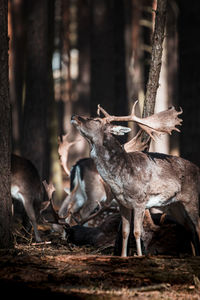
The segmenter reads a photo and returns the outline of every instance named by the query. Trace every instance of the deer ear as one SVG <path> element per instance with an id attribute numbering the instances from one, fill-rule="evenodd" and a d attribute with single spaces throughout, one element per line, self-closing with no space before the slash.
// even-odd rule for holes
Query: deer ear
<path id="1" fill-rule="evenodd" d="M 123 135 L 131 131 L 131 128 L 122 126 L 113 125 L 110 129 L 110 132 L 115 135 Z"/>

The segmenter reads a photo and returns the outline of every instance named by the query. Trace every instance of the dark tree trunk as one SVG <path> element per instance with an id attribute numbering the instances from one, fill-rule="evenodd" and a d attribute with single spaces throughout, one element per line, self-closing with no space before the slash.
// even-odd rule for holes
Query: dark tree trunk
<path id="1" fill-rule="evenodd" d="M 78 109 L 80 109 L 80 114 L 87 113 L 90 109 L 90 33 L 91 27 L 90 29 L 89 7 L 88 2 L 87 0 L 83 0 L 78 2 L 78 39 L 79 61 L 79 66 L 78 91 Z"/>
<path id="2" fill-rule="evenodd" d="M 164 33 L 166 17 L 166 10 L 167 0 L 157 0 L 156 18 L 155 23 L 155 27 L 153 35 L 152 44 L 152 48 L 151 61 L 147 84 L 147 88 L 146 92 L 143 113 L 143 117 L 148 116 L 153 114 L 155 105 L 157 91 L 159 84 L 159 80 L 162 61 L 162 52 L 163 48 L 162 46 L 164 37 Z"/>
<path id="3" fill-rule="evenodd" d="M 117 1 L 111 0 L 95 0 L 90 2 L 91 8 L 91 37 L 90 35 L 91 43 L 91 114 L 96 116 L 97 104 L 101 104 L 107 110 L 112 113 L 125 114 L 127 113 L 127 107 L 125 61 L 125 51 L 124 28 L 124 2 L 121 0 Z"/>
<path id="4" fill-rule="evenodd" d="M 166 16 L 167 0 L 157 0 L 157 5 L 155 13 L 156 13 L 155 24 L 155 28 L 153 33 L 152 42 L 152 47 L 151 60 L 148 78 L 146 91 L 143 110 L 142 116 L 145 117 L 152 115 L 154 112 L 155 105 L 158 86 L 159 86 L 159 80 L 162 61 L 162 57 L 163 45 L 165 25 L 166 20 Z M 147 140 L 149 136 L 144 131 L 143 134 L 142 140 Z"/>
<path id="5" fill-rule="evenodd" d="M 37 168 L 42 178 L 48 178 L 48 171 L 47 167 L 49 163 L 48 152 L 48 141 L 47 118 L 49 110 L 50 100 L 52 97 L 53 86 L 51 64 L 51 46 L 49 47 L 49 32 L 51 28 L 49 26 L 49 6 L 53 1 L 42 0 L 44 1 L 37 0 L 33 1 L 26 1 L 27 9 L 27 29 L 26 78 L 26 93 L 24 109 L 23 136 L 23 155 L 32 161 Z"/>
<path id="6" fill-rule="evenodd" d="M 192 1 L 192 3 L 188 3 L 184 1 L 178 1 L 179 9 L 179 81 L 179 104 L 183 110 L 182 120 L 183 118 L 183 124 L 181 128 L 180 141 L 180 155 L 185 158 L 199 165 L 200 165 L 200 142 L 199 144 L 200 136 L 200 103 L 199 99 L 200 91 L 200 59 L 199 61 L 200 53 L 200 36 L 198 32 L 200 25 L 199 10 L 200 12 L 200 5 L 199 1 Z"/>
<path id="7" fill-rule="evenodd" d="M 12 232 L 11 227 L 11 205 L 12 205 L 10 192 L 11 186 L 11 145 L 10 110 L 8 83 L 8 27 L 8 4 L 6 0 L 0 0 L 0 66 L 1 71 L 0 74 L 0 248 L 9 248 L 13 246 Z"/>
<path id="8" fill-rule="evenodd" d="M 18 1 L 10 1 L 11 27 L 10 57 L 9 64 L 10 62 L 10 100 L 12 108 L 12 142 L 13 151 L 21 153 L 21 138 L 22 130 L 23 108 L 23 95 L 24 79 L 25 57 L 25 33 L 26 29 L 25 25 L 24 6 L 24 0 L 20 0 Z"/>

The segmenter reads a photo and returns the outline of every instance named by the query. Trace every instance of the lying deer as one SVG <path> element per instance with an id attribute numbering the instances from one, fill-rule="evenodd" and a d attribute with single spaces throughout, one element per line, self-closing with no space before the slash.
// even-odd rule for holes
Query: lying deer
<path id="1" fill-rule="evenodd" d="M 180 130 L 176 126 L 181 124 L 182 120 L 177 117 L 183 111 L 177 112 L 174 107 L 146 118 L 139 118 L 134 114 L 135 106 L 134 105 L 130 116 L 118 117 L 109 115 L 104 109 L 99 106 L 98 110 L 102 112 L 105 116 L 104 118 L 90 118 L 78 116 L 72 116 L 71 122 L 79 131 L 82 136 L 86 138 L 90 145 L 91 149 L 90 155 L 96 164 L 97 170 L 111 190 L 115 198 L 119 203 L 122 220 L 122 232 L 123 238 L 121 255 L 125 257 L 127 254 L 127 243 L 130 230 L 131 214 L 131 210 L 134 209 L 134 234 L 136 241 L 137 252 L 138 256 L 142 256 L 141 245 L 141 237 L 144 214 L 146 208 L 158 207 L 164 211 L 169 209 L 174 218 L 188 230 L 191 234 L 191 238 L 196 255 L 200 255 L 200 224 L 199 213 L 200 175 L 199 168 L 192 163 L 180 157 L 163 154 L 137 151 L 127 153 L 125 149 L 131 145 L 131 141 L 122 147 L 118 141 L 113 135 L 123 135 L 131 130 L 126 127 L 110 124 L 114 121 L 134 121 L 153 138 L 155 134 L 166 133 L 171 134 L 172 130 Z"/>
<path id="2" fill-rule="evenodd" d="M 11 159 L 11 194 L 12 198 L 21 202 L 30 221 L 33 227 L 36 241 L 41 243 L 41 239 L 37 227 L 37 218 L 39 217 L 40 207 L 44 197 L 42 184 L 38 172 L 32 163 L 28 160 L 19 156 L 12 154 Z"/>
<path id="3" fill-rule="evenodd" d="M 67 165 L 68 165 L 68 156 L 70 147 L 76 142 L 68 142 L 68 135 L 62 136 L 62 142 L 59 138 L 59 144 L 58 151 L 60 158 L 61 164 L 65 171 L 66 175 L 70 177 L 70 191 L 66 190 L 66 192 L 69 194 L 63 202 L 59 210 L 58 216 L 64 221 L 71 226 L 74 222 L 80 225 L 84 224 L 95 217 L 95 216 L 101 212 L 99 208 L 103 206 L 105 211 L 104 204 L 107 200 L 105 188 L 105 185 L 103 181 L 96 168 L 94 161 L 90 157 L 78 160 L 74 166 L 73 165 L 70 171 Z M 116 209 L 116 205 L 113 202 L 112 204 Z"/>
<path id="4" fill-rule="evenodd" d="M 62 221 L 62 218 L 60 218 L 58 211 L 55 206 L 53 200 L 53 194 L 55 190 L 54 186 L 51 182 L 49 185 L 46 181 L 43 181 L 43 184 L 47 193 L 49 201 L 49 205 L 47 201 L 46 203 L 47 207 L 44 207 L 41 211 L 41 215 L 44 222 L 51 222 L 55 224 L 62 224 L 63 228 L 62 232 L 65 239 L 69 242 L 79 246 L 87 245 L 91 245 L 97 247 L 105 246 L 105 244 L 114 245 L 115 239 L 117 234 L 117 230 L 119 225 L 119 218 L 118 214 L 113 214 L 107 218 L 102 222 L 100 226 L 94 227 L 86 227 L 80 224 L 78 225 L 71 226 L 67 223 Z M 93 213 L 92 216 L 93 219 Z M 53 215 L 52 213 L 53 210 Z"/>

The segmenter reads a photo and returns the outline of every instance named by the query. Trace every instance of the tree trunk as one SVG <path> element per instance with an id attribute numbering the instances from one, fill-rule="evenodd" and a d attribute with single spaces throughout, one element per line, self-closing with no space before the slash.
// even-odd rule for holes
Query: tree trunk
<path id="1" fill-rule="evenodd" d="M 0 176 L 1 174 L 0 183 L 0 248 L 9 248 L 13 246 L 12 232 L 11 227 L 11 205 L 12 205 L 10 192 L 11 186 L 11 142 L 10 109 L 9 96 L 8 85 L 9 87 L 8 78 L 8 16 L 8 4 L 6 0 L 0 0 L 0 63 L 0 70 L 1 68 L 0 77 Z"/>
<path id="2" fill-rule="evenodd" d="M 102 104 L 110 113 L 119 114 L 127 114 L 126 80 L 125 65 L 125 51 L 124 28 L 124 15 L 123 11 L 124 9 L 122 0 L 116 1 L 95 0 L 90 2 L 91 8 L 91 86 L 91 114 L 96 116 L 97 104 Z"/>
<path id="3" fill-rule="evenodd" d="M 157 7 L 155 12 L 156 14 L 155 23 L 155 27 L 153 35 L 152 44 L 152 48 L 151 61 L 148 79 L 145 98 L 144 103 L 142 117 L 146 117 L 153 114 L 154 112 L 156 98 L 158 86 L 159 86 L 159 80 L 162 61 L 163 44 L 164 36 L 165 23 L 166 19 L 166 14 L 167 0 L 157 0 Z M 144 131 L 142 138 L 144 140 L 148 139 L 148 135 Z"/>
<path id="4" fill-rule="evenodd" d="M 156 12 L 155 27 L 153 35 L 152 46 L 152 51 L 150 68 L 149 73 L 145 98 L 143 112 L 143 117 L 145 117 L 153 114 L 155 105 L 157 91 L 159 84 L 159 80 L 160 72 L 162 61 L 162 52 L 163 48 L 162 46 L 164 37 L 164 33 L 166 17 L 166 10 L 167 0 L 157 0 L 157 7 Z"/>
<path id="5" fill-rule="evenodd" d="M 24 0 L 20 0 L 16 1 L 10 1 L 10 6 L 11 30 L 10 37 L 11 35 L 10 46 L 9 64 L 10 76 L 10 99 L 12 110 L 12 144 L 13 148 L 12 151 L 20 153 L 21 151 L 22 122 L 23 116 L 23 97 L 24 79 L 25 57 L 25 33 L 26 29 L 25 25 L 24 6 Z"/>
<path id="6" fill-rule="evenodd" d="M 189 5 L 183 1 L 177 1 L 179 6 L 180 15 L 179 16 L 179 104 L 183 110 L 183 124 L 181 128 L 180 143 L 180 155 L 198 165 L 200 165 L 200 145 L 199 141 L 200 131 L 200 103 L 199 99 L 200 85 L 200 62 L 199 58 L 200 54 L 200 36 L 198 32 L 200 24 L 200 20 L 199 15 L 200 5 L 199 1 L 194 1 Z"/>
<path id="7" fill-rule="evenodd" d="M 79 73 L 77 89 L 78 89 L 78 102 L 76 105 L 76 107 L 78 103 L 78 110 L 80 110 L 80 114 L 84 114 L 89 112 L 90 108 L 90 37 L 89 33 L 91 29 L 90 25 L 89 10 L 88 0 L 84 0 L 78 2 L 78 39 L 79 61 Z"/>
<path id="8" fill-rule="evenodd" d="M 49 163 L 48 146 L 48 141 L 47 118 L 49 110 L 50 100 L 52 96 L 53 86 L 51 66 L 51 46 L 49 47 L 48 41 L 49 35 L 49 10 L 48 10 L 50 2 L 46 0 L 41 1 L 39 0 L 31 1 L 26 1 L 27 9 L 27 29 L 26 62 L 26 93 L 24 109 L 23 136 L 23 140 L 22 151 L 24 156 L 32 161 L 38 170 L 42 178 L 48 178 L 48 167 Z"/>

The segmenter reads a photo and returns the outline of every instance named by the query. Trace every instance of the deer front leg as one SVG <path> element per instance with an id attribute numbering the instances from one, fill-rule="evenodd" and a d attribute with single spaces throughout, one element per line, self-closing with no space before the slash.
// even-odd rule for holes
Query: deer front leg
<path id="1" fill-rule="evenodd" d="M 134 235 L 136 242 L 137 254 L 138 256 L 142 256 L 141 243 L 141 239 L 142 227 L 144 216 L 145 209 L 138 208 L 140 209 L 134 209 Z"/>
<path id="2" fill-rule="evenodd" d="M 120 210 L 122 221 L 122 248 L 121 257 L 127 257 L 127 249 L 128 239 L 130 232 L 131 213 L 131 210 L 126 208 L 122 206 L 120 206 Z"/>

